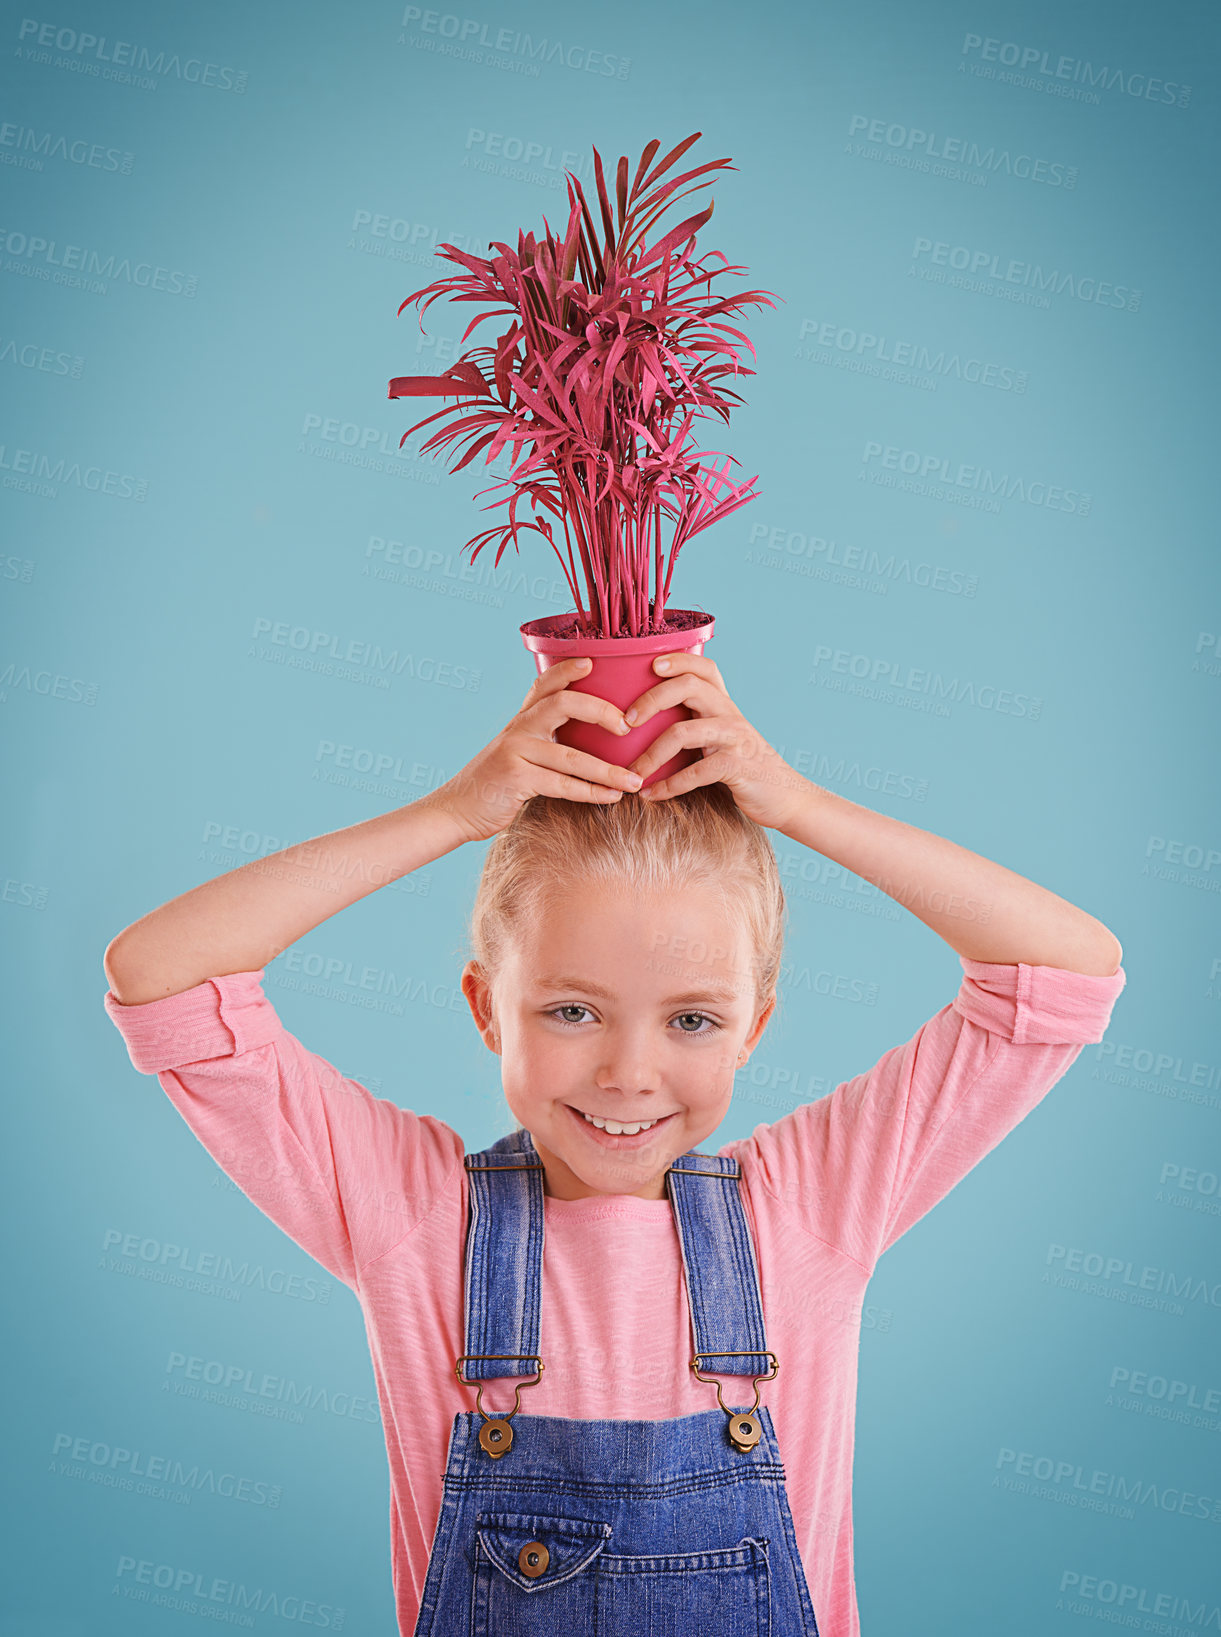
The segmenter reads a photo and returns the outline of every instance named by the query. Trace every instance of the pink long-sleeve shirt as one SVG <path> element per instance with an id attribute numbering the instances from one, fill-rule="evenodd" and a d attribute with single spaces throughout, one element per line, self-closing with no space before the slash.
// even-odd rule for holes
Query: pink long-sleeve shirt
<path id="1" fill-rule="evenodd" d="M 758 1257 L 767 1337 L 781 1370 L 762 1390 L 786 1462 L 788 1498 L 821 1637 L 859 1637 L 853 1566 L 851 1487 L 860 1320 L 865 1289 L 878 1258 L 1013 1129 L 1070 1067 L 1085 1043 L 1101 1041 L 1126 975 L 1092 976 L 1049 967 L 963 960 L 964 976 L 955 999 L 866 1072 L 717 1152 L 737 1156 Z M 400 1630 L 411 1637 L 440 1507 L 449 1433 L 455 1413 L 474 1409 L 474 1389 L 457 1383 L 452 1364 L 463 1349 L 463 1259 L 467 1200 L 463 1138 L 445 1122 L 375 1097 L 288 1033 L 261 989 L 262 969 L 212 978 L 176 995 L 131 1007 L 103 997 L 137 1070 L 153 1074 L 209 1153 L 264 1213 L 357 1296 L 364 1310 L 391 1470 L 391 1562 Z M 521 1413 L 578 1418 L 666 1419 L 715 1408 L 715 1389 L 696 1380 L 688 1365 L 693 1349 L 678 1240 L 669 1201 L 616 1196 L 567 1201 L 546 1197 L 541 1346 L 547 1367 L 541 1382 L 523 1389 Z M 488 1386 L 483 1405 L 492 1412 L 512 1407 L 512 1381 Z"/>

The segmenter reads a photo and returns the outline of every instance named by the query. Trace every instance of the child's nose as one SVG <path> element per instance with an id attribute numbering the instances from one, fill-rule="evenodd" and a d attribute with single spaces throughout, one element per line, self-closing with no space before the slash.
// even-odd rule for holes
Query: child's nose
<path id="1" fill-rule="evenodd" d="M 646 1039 L 633 1032 L 607 1038 L 603 1059 L 596 1077 L 600 1089 L 608 1092 L 617 1091 L 622 1094 L 636 1094 L 657 1089 L 658 1071 L 654 1052 Z"/>

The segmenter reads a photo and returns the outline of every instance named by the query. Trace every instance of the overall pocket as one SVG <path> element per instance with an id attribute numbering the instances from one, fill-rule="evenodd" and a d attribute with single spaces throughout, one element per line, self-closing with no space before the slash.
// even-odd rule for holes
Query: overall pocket
<path id="1" fill-rule="evenodd" d="M 478 1512 L 476 1519 L 475 1568 L 470 1637 L 651 1637 L 770 1637 L 771 1609 L 767 1538 L 746 1537 L 733 1547 L 658 1555 L 622 1555 L 611 1550 L 612 1528 L 607 1522 L 537 1514 Z"/>

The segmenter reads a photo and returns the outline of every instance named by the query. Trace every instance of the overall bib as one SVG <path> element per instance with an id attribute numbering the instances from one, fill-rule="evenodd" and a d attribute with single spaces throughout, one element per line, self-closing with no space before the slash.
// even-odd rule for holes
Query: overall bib
<path id="1" fill-rule="evenodd" d="M 814 1611 L 796 1544 L 782 1461 L 769 1410 L 758 1407 L 759 1381 L 775 1376 L 779 1363 L 766 1347 L 756 1260 L 739 1188 L 738 1161 L 691 1152 L 676 1159 L 665 1176 L 680 1242 L 696 1353 L 690 1363 L 700 1381 L 721 1374 L 754 1377 L 756 1402 L 750 1411 L 729 1411 L 714 1380 L 721 1408 L 666 1420 L 603 1420 L 517 1415 L 521 1388 L 539 1381 L 545 1364 L 539 1355 L 544 1211 L 543 1166 L 528 1131 L 519 1131 L 466 1158 L 469 1200 L 465 1263 L 465 1349 L 454 1368 L 463 1383 L 531 1374 L 531 1381 L 516 1383 L 514 1408 L 499 1416 L 483 1410 L 480 1385 L 476 1410 L 454 1415 L 441 1503 L 415 1637 L 818 1637 Z"/>

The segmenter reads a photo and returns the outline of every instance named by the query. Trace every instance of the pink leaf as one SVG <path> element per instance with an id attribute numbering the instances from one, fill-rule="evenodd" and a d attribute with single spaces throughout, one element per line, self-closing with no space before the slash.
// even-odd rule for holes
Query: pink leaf
<path id="1" fill-rule="evenodd" d="M 567 172 L 568 217 L 562 236 L 545 220 L 541 235 L 518 230 L 516 246 L 493 240 L 488 260 L 445 246 L 438 251 L 461 271 L 413 293 L 398 309 L 421 304 L 421 316 L 440 295 L 479 308 L 461 338 L 464 344 L 483 319 L 507 314 L 512 322 L 493 347 L 473 347 L 442 375 L 395 378 L 388 395 L 457 399 L 410 428 L 402 440 L 438 419 L 447 421 L 423 445 L 426 452 L 458 446 L 456 472 L 484 453 L 489 464 L 511 445 L 512 475 L 481 495 L 497 494 L 484 511 L 508 503 L 508 522 L 467 542 L 473 557 L 495 540 L 496 562 L 525 529 L 541 534 L 558 556 L 584 628 L 609 634 L 660 628 L 677 556 L 689 539 L 754 498 L 755 479 L 735 485 L 726 456 L 723 471 L 686 444 L 695 416 L 714 415 L 726 423 L 741 398 L 721 381 L 755 373 L 744 366 L 738 348 L 755 353 L 747 336 L 729 320 L 752 305 L 774 305 L 767 291 L 713 296 L 713 279 L 743 272 L 717 250 L 696 259 L 693 241 L 714 212 L 711 200 L 647 248 L 647 237 L 663 213 L 731 164 L 722 159 L 662 180 L 698 138 L 697 131 L 654 163 L 661 145 L 654 139 L 645 148 L 630 184 L 627 157 L 617 162 L 612 202 L 600 153 L 594 149 L 598 228 L 576 175 Z M 663 550 L 662 519 L 674 527 L 668 557 Z M 548 514 L 563 523 L 564 543 L 556 539 Z M 533 523 L 519 515 L 529 505 Z"/>

